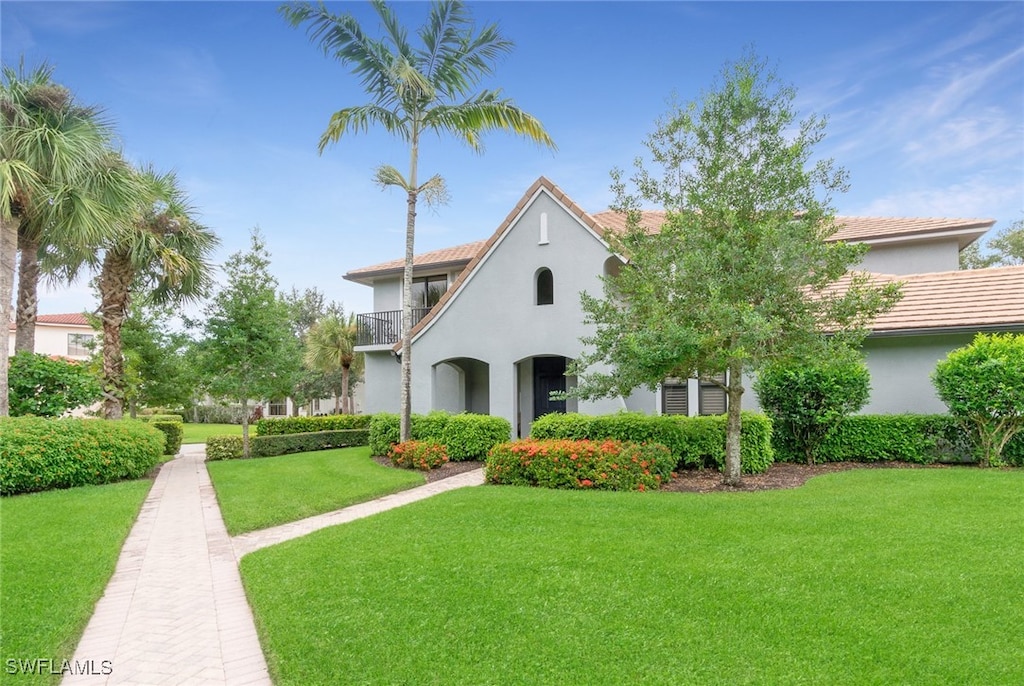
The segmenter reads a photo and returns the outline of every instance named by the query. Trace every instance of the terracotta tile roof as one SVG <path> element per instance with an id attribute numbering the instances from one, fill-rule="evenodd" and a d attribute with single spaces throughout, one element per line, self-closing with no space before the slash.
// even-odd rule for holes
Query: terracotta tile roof
<path id="1" fill-rule="evenodd" d="M 486 241 L 478 241 L 470 243 L 431 251 L 414 256 L 414 267 L 423 268 L 431 267 L 458 266 L 469 262 L 479 251 Z M 401 273 L 404 268 L 404 258 L 348 271 L 343 278 L 356 281 L 372 277 L 397 273 Z"/>
<path id="2" fill-rule="evenodd" d="M 955 232 L 963 232 L 972 235 L 960 244 L 964 247 L 994 225 L 994 219 L 961 218 L 913 218 L 836 216 L 836 222 L 839 229 L 829 240 L 868 241 L 896 237 L 922 236 Z M 625 229 L 625 215 L 614 211 L 604 211 L 592 215 L 595 220 L 604 227 L 617 232 Z M 650 233 L 658 231 L 665 220 L 665 211 L 650 210 L 642 212 L 639 224 Z"/>
<path id="3" fill-rule="evenodd" d="M 80 313 L 68 313 L 66 314 L 43 314 L 37 315 L 37 324 L 71 325 L 72 326 L 91 326 L 85 315 Z M 17 328 L 14 322 L 9 323 L 9 329 L 13 331 Z"/>
<path id="4" fill-rule="evenodd" d="M 411 333 L 414 338 L 441 312 L 493 246 L 509 228 L 514 221 L 538 191 L 543 188 L 556 200 L 560 202 L 573 214 L 599 236 L 604 234 L 603 228 L 587 213 L 557 186 L 542 175 L 527 190 L 516 205 L 508 214 L 489 239 L 483 243 L 471 261 L 467 264 L 458 277 L 425 317 L 414 326 Z M 392 347 L 396 353 L 401 350 L 401 341 Z"/>
<path id="5" fill-rule="evenodd" d="M 878 280 L 903 281 L 902 299 L 892 310 L 876 319 L 872 330 L 877 334 L 895 333 L 927 329 L 945 329 L 1024 328 L 1024 266 L 1008 267 L 929 273 L 901 276 L 878 275 Z"/>

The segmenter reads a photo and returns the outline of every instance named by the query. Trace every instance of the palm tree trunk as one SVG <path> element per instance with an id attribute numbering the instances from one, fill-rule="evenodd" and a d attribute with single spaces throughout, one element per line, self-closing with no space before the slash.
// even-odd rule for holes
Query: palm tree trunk
<path id="1" fill-rule="evenodd" d="M 341 401 L 341 397 L 336 391 L 334 395 L 335 402 L 335 406 L 334 413 L 337 414 L 341 414 L 341 409 L 340 405 Z"/>
<path id="2" fill-rule="evenodd" d="M 401 368 L 401 399 L 400 442 L 411 440 L 411 362 L 412 290 L 415 226 L 417 199 L 418 126 L 414 122 L 411 140 L 410 173 L 408 181 L 406 243 L 405 260 L 403 272 L 403 288 Z"/>
<path id="3" fill-rule="evenodd" d="M 0 334 L 0 417 L 6 417 L 9 413 L 8 393 L 9 389 L 8 371 L 9 367 L 9 324 L 11 320 L 11 303 L 15 271 L 19 220 L 17 217 L 5 218 L 0 217 L 0 324 L 4 329 Z"/>
<path id="4" fill-rule="evenodd" d="M 350 370 L 349 366 L 342 366 L 342 412 L 345 414 L 352 414 L 351 410 L 349 394 L 349 378 Z"/>
<path id="5" fill-rule="evenodd" d="M 104 395 L 102 414 L 106 419 L 120 419 L 123 415 L 123 401 L 125 394 L 125 378 L 121 339 L 121 328 L 126 317 L 130 301 L 130 288 L 135 275 L 128 255 L 115 251 L 110 251 L 105 256 L 99 281 L 101 301 L 100 313 L 102 318 L 103 340 L 102 348 Z"/>
<path id="6" fill-rule="evenodd" d="M 742 484 L 741 463 L 741 406 L 743 389 L 742 382 L 742 365 L 738 362 L 731 362 L 728 367 L 727 394 L 728 399 L 725 466 L 723 482 L 730 486 L 738 486 Z"/>
<path id="7" fill-rule="evenodd" d="M 35 329 L 38 307 L 38 284 L 40 276 L 39 257 L 39 241 L 22 234 L 18 238 L 18 246 L 20 253 L 20 259 L 18 271 L 18 298 L 17 302 L 15 351 L 35 352 Z"/>

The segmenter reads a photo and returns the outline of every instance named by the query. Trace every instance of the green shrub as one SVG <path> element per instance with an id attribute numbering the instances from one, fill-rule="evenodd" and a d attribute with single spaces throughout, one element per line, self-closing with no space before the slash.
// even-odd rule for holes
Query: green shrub
<path id="1" fill-rule="evenodd" d="M 436 411 L 425 415 L 412 415 L 412 440 L 436 442 L 446 446 L 451 461 L 483 460 L 492 446 L 509 439 L 511 427 L 508 421 L 500 417 L 464 413 L 457 415 Z M 372 455 L 387 455 L 390 448 L 400 440 L 400 415 L 389 413 L 376 413 L 370 421 L 369 442 Z"/>
<path id="2" fill-rule="evenodd" d="M 623 412 L 609 415 L 589 416 L 576 414 L 548 415 L 535 420 L 531 426 L 531 438 L 582 438 L 598 441 L 608 439 L 635 442 L 655 442 L 666 446 L 675 457 L 679 467 L 713 467 L 720 470 L 724 466 L 726 422 L 726 416 L 689 417 L 674 415 L 651 415 Z M 774 453 L 771 441 L 772 429 L 770 419 L 762 414 L 744 412 L 742 416 L 741 443 L 741 462 L 744 473 L 761 473 L 767 470 L 774 461 Z"/>
<path id="3" fill-rule="evenodd" d="M 502 417 L 474 414 L 460 414 L 449 417 L 436 441 L 447 447 L 447 453 L 451 461 L 484 460 L 492 447 L 498 444 L 509 440 L 511 433 L 511 424 Z"/>
<path id="4" fill-rule="evenodd" d="M 950 352 L 946 359 L 939 362 L 932 377 L 939 396 L 949 409 L 950 414 L 960 422 L 975 441 L 979 463 L 983 466 L 1001 464 L 1004 447 L 1017 434 L 1024 431 L 1024 334 L 978 334 L 970 345 Z"/>
<path id="5" fill-rule="evenodd" d="M 449 459 L 445 446 L 435 442 L 410 440 L 403 443 L 399 443 L 391 446 L 388 455 L 394 465 L 403 468 L 427 471 L 447 463 Z"/>
<path id="6" fill-rule="evenodd" d="M 180 449 L 182 441 L 183 429 L 183 425 L 181 421 L 150 421 L 149 424 L 153 427 L 163 432 L 165 437 L 164 455 L 176 455 Z"/>
<path id="7" fill-rule="evenodd" d="M 111 421 L 96 419 L 49 419 L 33 417 L 0 418 L 0 494 L 4 495 L 111 482 L 142 477 L 158 463 L 164 447 L 164 433 L 141 422 L 130 420 Z"/>
<path id="8" fill-rule="evenodd" d="M 241 424 L 243 417 L 246 413 L 240 404 L 233 404 L 229 405 L 199 405 L 193 408 L 193 417 L 196 423 L 225 424 Z"/>
<path id="9" fill-rule="evenodd" d="M 262 436 L 350 429 L 368 429 L 372 415 L 329 415 L 325 416 L 278 418 L 267 418 L 258 420 L 255 424 L 257 433 Z"/>
<path id="10" fill-rule="evenodd" d="M 614 440 L 594 441 L 589 440 L 527 439 L 522 441 L 502 443 L 492 448 L 488 456 L 485 474 L 489 483 L 567 489 L 624 490 L 655 490 L 669 479 L 676 460 L 667 447 L 656 443 L 636 444 Z"/>
<path id="11" fill-rule="evenodd" d="M 339 430 L 283 434 L 264 436 L 250 436 L 250 457 L 268 457 L 299 452 L 306 452 L 356 446 L 368 445 L 368 429 L 343 429 Z M 243 443 L 241 436 L 215 436 L 207 439 L 206 446 L 206 460 L 242 459 Z"/>
<path id="12" fill-rule="evenodd" d="M 870 374 L 860 354 L 854 351 L 842 349 L 833 351 L 829 357 L 816 360 L 773 364 L 761 370 L 754 385 L 762 407 L 771 418 L 776 445 L 784 445 L 787 453 L 801 453 L 809 465 L 814 465 L 819 445 L 841 424 L 844 418 L 860 410 L 867 401 L 870 390 Z"/>
<path id="13" fill-rule="evenodd" d="M 234 459 L 241 459 L 243 454 L 243 436 L 227 435 L 221 436 L 211 436 L 206 439 L 205 455 L 207 461 Z"/>
<path id="14" fill-rule="evenodd" d="M 53 359 L 46 355 L 21 351 L 10 358 L 9 377 L 9 411 L 11 416 L 22 416 L 59 417 L 81 406 L 89 405 L 102 397 L 100 382 L 89 370 L 86 364 L 62 359 Z"/>
<path id="15" fill-rule="evenodd" d="M 954 420 L 948 415 L 901 415 L 856 415 L 848 417 L 819 446 L 816 457 L 825 462 L 854 461 L 862 462 L 885 461 L 898 461 L 925 464 L 936 462 L 958 462 L 971 460 L 971 451 L 968 438 Z M 802 461 L 805 457 L 789 443 L 776 439 L 777 458 L 781 461 Z"/>
<path id="16" fill-rule="evenodd" d="M 152 414 L 150 415 L 139 415 L 138 419 L 142 421 L 150 423 L 159 422 L 174 422 L 183 423 L 184 420 L 182 415 L 176 414 Z"/>

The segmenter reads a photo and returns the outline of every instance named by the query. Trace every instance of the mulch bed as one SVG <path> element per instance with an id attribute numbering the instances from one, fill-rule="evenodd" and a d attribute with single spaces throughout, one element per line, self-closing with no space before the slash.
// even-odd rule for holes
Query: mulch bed
<path id="1" fill-rule="evenodd" d="M 921 465 L 897 462 L 874 462 L 870 463 L 848 462 L 838 462 L 811 466 L 793 463 L 774 463 L 765 474 L 744 475 L 742 485 L 737 487 L 727 486 L 722 482 L 722 474 L 714 470 L 706 469 L 685 470 L 677 473 L 677 477 L 664 485 L 660 490 L 674 492 L 740 492 L 797 488 L 812 477 L 829 473 L 858 469 L 886 468 L 891 469 L 949 468 L 949 465 Z M 424 473 L 428 483 L 484 467 L 485 463 L 481 461 L 451 462 Z M 384 466 L 393 467 L 388 457 L 373 457 L 375 461 Z"/>
<path id="2" fill-rule="evenodd" d="M 764 474 L 744 475 L 740 487 L 726 486 L 722 480 L 722 473 L 709 469 L 680 471 L 676 477 L 659 490 L 677 492 L 736 492 L 787 489 L 799 487 L 812 477 L 830 473 L 858 469 L 884 468 L 891 469 L 948 468 L 948 465 L 922 465 L 898 462 L 839 462 L 814 465 L 791 463 L 774 463 Z"/>

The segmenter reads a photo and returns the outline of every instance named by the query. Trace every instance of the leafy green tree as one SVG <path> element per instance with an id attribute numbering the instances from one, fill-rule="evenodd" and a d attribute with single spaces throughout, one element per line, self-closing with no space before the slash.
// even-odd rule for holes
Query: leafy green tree
<path id="1" fill-rule="evenodd" d="M 44 244 L 83 245 L 110 233 L 117 225 L 108 200 L 130 196 L 133 191 L 130 179 L 120 174 L 109 149 L 112 132 L 96 110 L 78 105 L 68 90 L 52 81 L 52 68 L 44 65 L 29 73 L 4 65 L 0 99 L 0 316 L 0 321 L 9 322 L 17 254 L 20 246 L 22 255 L 16 340 L 16 348 L 31 351 L 34 347 L 36 292 L 39 277 L 38 256 Z M 8 338 L 0 335 L 0 416 L 8 415 Z"/>
<path id="2" fill-rule="evenodd" d="M 1024 334 L 978 334 L 971 344 L 953 351 L 938 364 L 932 378 L 940 398 L 947 406 L 950 412 L 971 434 L 977 444 L 979 461 L 982 466 L 1002 464 L 1002 451 L 1013 437 L 1024 430 Z"/>
<path id="3" fill-rule="evenodd" d="M 844 418 L 860 410 L 868 400 L 870 389 L 870 373 L 859 352 L 834 345 L 827 353 L 816 359 L 776 361 L 765 366 L 759 371 L 754 387 L 763 408 L 772 419 L 773 432 L 788 454 L 803 456 L 809 466 L 814 464 L 818 448 L 839 426 Z"/>
<path id="4" fill-rule="evenodd" d="M 19 351 L 10 361 L 10 416 L 32 415 L 46 417 L 59 417 L 77 408 L 91 404 L 101 398 L 100 380 L 91 372 L 86 364 L 29 352 Z"/>
<path id="5" fill-rule="evenodd" d="M 383 187 L 395 186 L 406 192 L 407 217 L 403 293 L 401 373 L 401 441 L 411 437 L 411 373 L 412 281 L 416 211 L 421 194 L 428 203 L 445 201 L 447 194 L 442 177 L 434 175 L 421 184 L 419 174 L 419 143 L 423 133 L 451 134 L 477 151 L 482 151 L 481 134 L 497 129 L 512 132 L 553 148 L 553 142 L 539 121 L 494 90 L 473 91 L 484 77 L 490 75 L 498 58 L 512 50 L 512 42 L 502 37 L 496 25 L 490 23 L 477 33 L 469 13 L 462 1 L 440 0 L 432 3 L 427 21 L 417 32 L 421 46 L 415 47 L 391 10 L 382 0 L 371 0 L 384 32 L 382 39 L 369 36 L 351 14 L 334 15 L 321 3 L 304 2 L 282 5 L 280 11 L 295 28 L 306 23 L 309 36 L 326 54 L 334 57 L 358 76 L 371 101 L 367 104 L 347 107 L 334 113 L 320 140 L 320 152 L 345 135 L 366 131 L 376 124 L 409 145 L 409 170 L 407 176 L 391 165 L 382 165 L 376 170 L 375 180 Z"/>
<path id="6" fill-rule="evenodd" d="M 317 321 L 327 316 L 344 317 L 344 307 L 333 301 L 327 302 L 324 293 L 315 288 L 308 288 L 300 293 L 294 286 L 290 292 L 282 295 L 292 311 L 292 329 L 302 348 L 304 357 L 309 332 Z M 297 416 L 300 405 L 306 405 L 312 401 L 338 394 L 341 384 L 341 372 L 328 373 L 312 369 L 304 365 L 289 396 L 293 399 L 293 411 Z"/>
<path id="7" fill-rule="evenodd" d="M 205 309 L 205 335 L 201 342 L 203 371 L 208 379 L 211 392 L 216 396 L 229 398 L 243 405 L 243 455 L 249 458 L 249 400 L 287 396 L 301 365 L 298 342 L 291 330 L 291 313 L 287 303 L 276 293 L 277 281 L 269 271 L 270 257 L 261 234 L 253 230 L 249 251 L 231 254 L 224 266 L 228 282 L 212 299 Z"/>
<path id="8" fill-rule="evenodd" d="M 978 242 L 973 243 L 960 253 L 960 268 L 965 269 L 979 269 L 998 266 L 1011 266 L 1024 265 L 1024 219 L 1019 219 L 998 233 L 987 243 L 987 248 L 993 252 L 982 253 Z"/>
<path id="9" fill-rule="evenodd" d="M 616 175 L 617 208 L 627 215 L 627 228 L 621 236 L 609 235 L 612 251 L 628 257 L 628 266 L 604 281 L 604 299 L 582 293 L 582 306 L 596 332 L 583 340 L 590 347 L 569 370 L 581 378 L 575 394 L 584 398 L 627 394 L 639 386 L 656 387 L 665 377 L 698 377 L 723 387 L 729 399 L 724 482 L 733 485 L 741 482 L 740 446 L 741 408 L 745 374 L 779 358 L 820 354 L 823 328 L 847 343 L 857 343 L 876 314 L 889 308 L 898 298 L 898 285 L 874 289 L 863 274 L 846 278 L 843 288 L 834 287 L 860 259 L 866 247 L 826 240 L 836 232 L 830 194 L 845 189 L 845 174 L 828 160 L 813 162 L 814 148 L 824 135 L 825 120 L 812 117 L 798 121 L 792 105 L 796 94 L 752 55 L 726 67 L 721 84 L 688 106 L 675 105 L 646 142 L 661 177 L 653 175 L 638 159 L 635 180 L 639 196 L 628 194 L 620 175 Z M 640 226 L 640 201 L 661 204 L 667 212 L 664 226 L 653 234 Z"/>
<path id="10" fill-rule="evenodd" d="M 349 389 L 350 371 L 361 354 L 354 351 L 357 331 L 355 316 L 351 313 L 347 319 L 331 316 L 323 318 L 310 329 L 306 344 L 304 362 L 311 368 L 327 373 L 341 372 L 341 392 L 335 394 L 335 411 L 347 414 L 351 413 Z"/>

